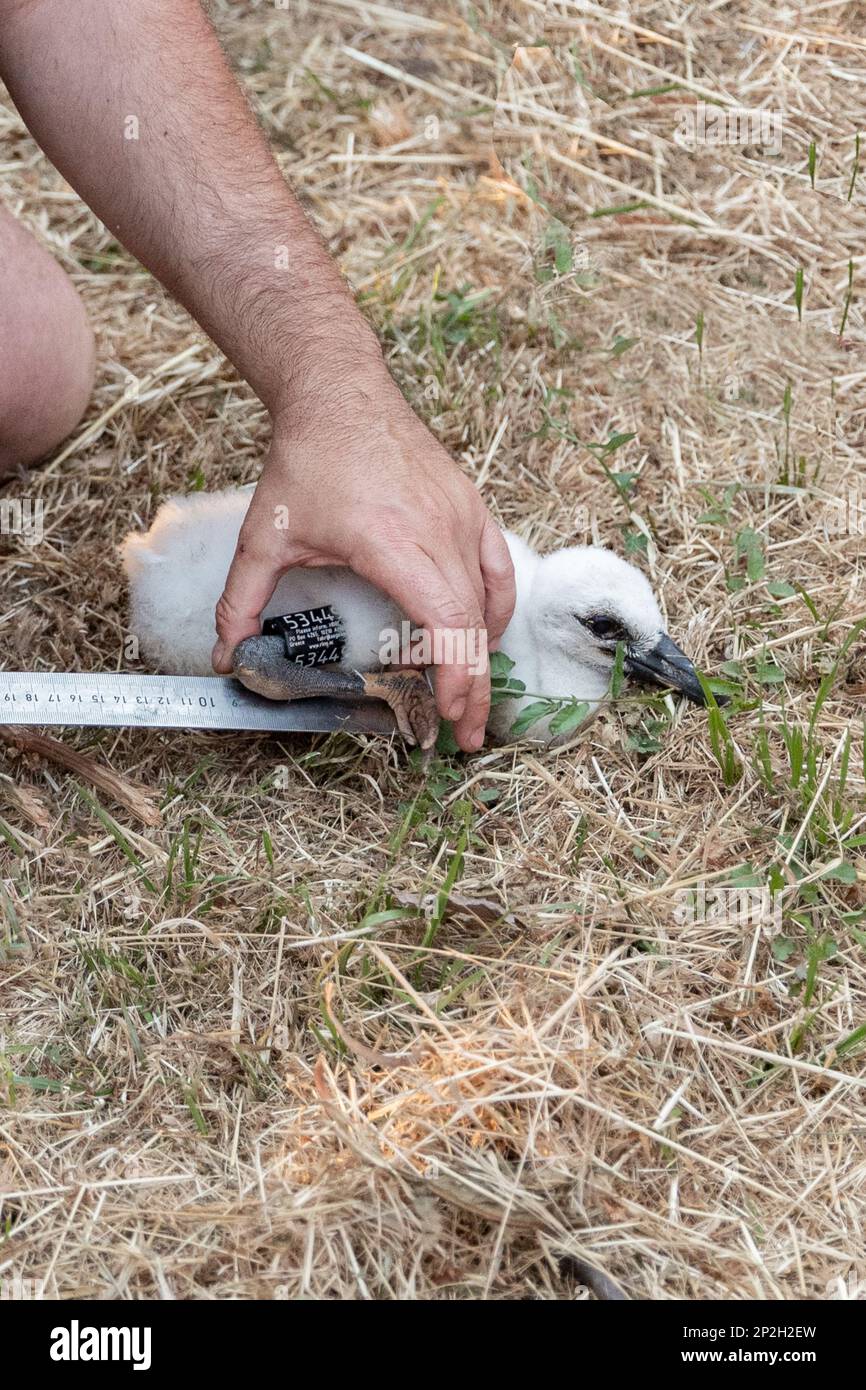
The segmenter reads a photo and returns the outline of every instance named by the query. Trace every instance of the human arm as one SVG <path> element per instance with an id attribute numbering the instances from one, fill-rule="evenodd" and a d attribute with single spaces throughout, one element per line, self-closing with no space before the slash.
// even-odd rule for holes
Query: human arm
<path id="1" fill-rule="evenodd" d="M 264 402 L 273 422 L 272 442 L 218 611 L 217 669 L 228 670 L 233 647 L 252 632 L 281 572 L 293 564 L 345 563 L 387 592 L 415 623 L 431 629 L 480 629 L 486 625 L 491 644 L 503 633 L 513 606 L 513 576 L 505 543 L 476 490 L 407 404 L 385 366 L 378 344 L 324 246 L 284 180 L 238 87 L 198 0 L 0 0 L 0 71 L 25 121 L 50 158 L 122 243 L 186 306 Z M 461 746 L 478 746 L 489 701 L 489 675 L 456 662 L 437 669 L 437 700 L 442 716 L 455 718 Z"/>

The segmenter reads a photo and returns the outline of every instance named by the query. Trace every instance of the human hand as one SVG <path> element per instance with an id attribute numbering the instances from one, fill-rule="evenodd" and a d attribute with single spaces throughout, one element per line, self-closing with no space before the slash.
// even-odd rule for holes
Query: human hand
<path id="1" fill-rule="evenodd" d="M 476 490 L 406 402 L 382 365 L 329 383 L 328 393 L 309 391 L 304 403 L 276 418 L 272 445 L 239 538 L 238 548 L 217 611 L 218 640 L 213 657 L 215 670 L 229 672 L 233 650 L 242 639 L 260 631 L 259 619 L 282 574 L 292 566 L 346 565 L 391 597 L 413 623 L 430 633 L 466 634 L 465 644 L 454 643 L 450 653 L 484 654 L 494 648 L 511 618 L 515 599 L 513 569 L 505 540 Z M 482 746 L 490 701 L 488 662 L 470 658 L 436 666 L 436 700 L 441 717 L 452 720 L 458 745 L 468 752 Z M 281 529 L 274 522 L 278 513 L 286 519 Z"/>

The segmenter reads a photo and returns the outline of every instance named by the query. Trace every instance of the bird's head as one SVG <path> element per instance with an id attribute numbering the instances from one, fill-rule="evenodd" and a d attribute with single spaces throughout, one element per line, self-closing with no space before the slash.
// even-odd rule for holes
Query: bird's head
<path id="1" fill-rule="evenodd" d="M 609 675 L 620 641 L 625 645 L 625 671 L 637 679 L 676 688 L 697 704 L 706 703 L 693 663 L 666 634 L 663 617 L 649 583 L 639 570 L 610 551 L 596 547 L 578 546 L 554 552 L 540 561 L 533 584 L 532 605 L 536 639 L 570 663 Z"/>

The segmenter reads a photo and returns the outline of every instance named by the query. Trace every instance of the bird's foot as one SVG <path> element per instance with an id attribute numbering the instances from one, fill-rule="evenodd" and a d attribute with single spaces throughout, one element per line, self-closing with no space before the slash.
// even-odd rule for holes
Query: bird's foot
<path id="1" fill-rule="evenodd" d="M 439 717 L 434 696 L 424 673 L 418 670 L 403 669 L 359 674 L 364 683 L 364 695 L 385 701 L 394 713 L 400 731 L 409 742 L 417 743 L 425 753 L 433 749 L 439 733 Z"/>

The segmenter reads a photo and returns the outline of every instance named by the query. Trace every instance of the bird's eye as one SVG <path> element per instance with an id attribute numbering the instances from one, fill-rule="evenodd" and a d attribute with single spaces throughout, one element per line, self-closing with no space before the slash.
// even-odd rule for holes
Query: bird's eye
<path id="1" fill-rule="evenodd" d="M 603 615 L 591 615 L 578 618 L 586 628 L 599 640 L 610 641 L 625 640 L 628 635 L 620 622 L 611 617 Z"/>

